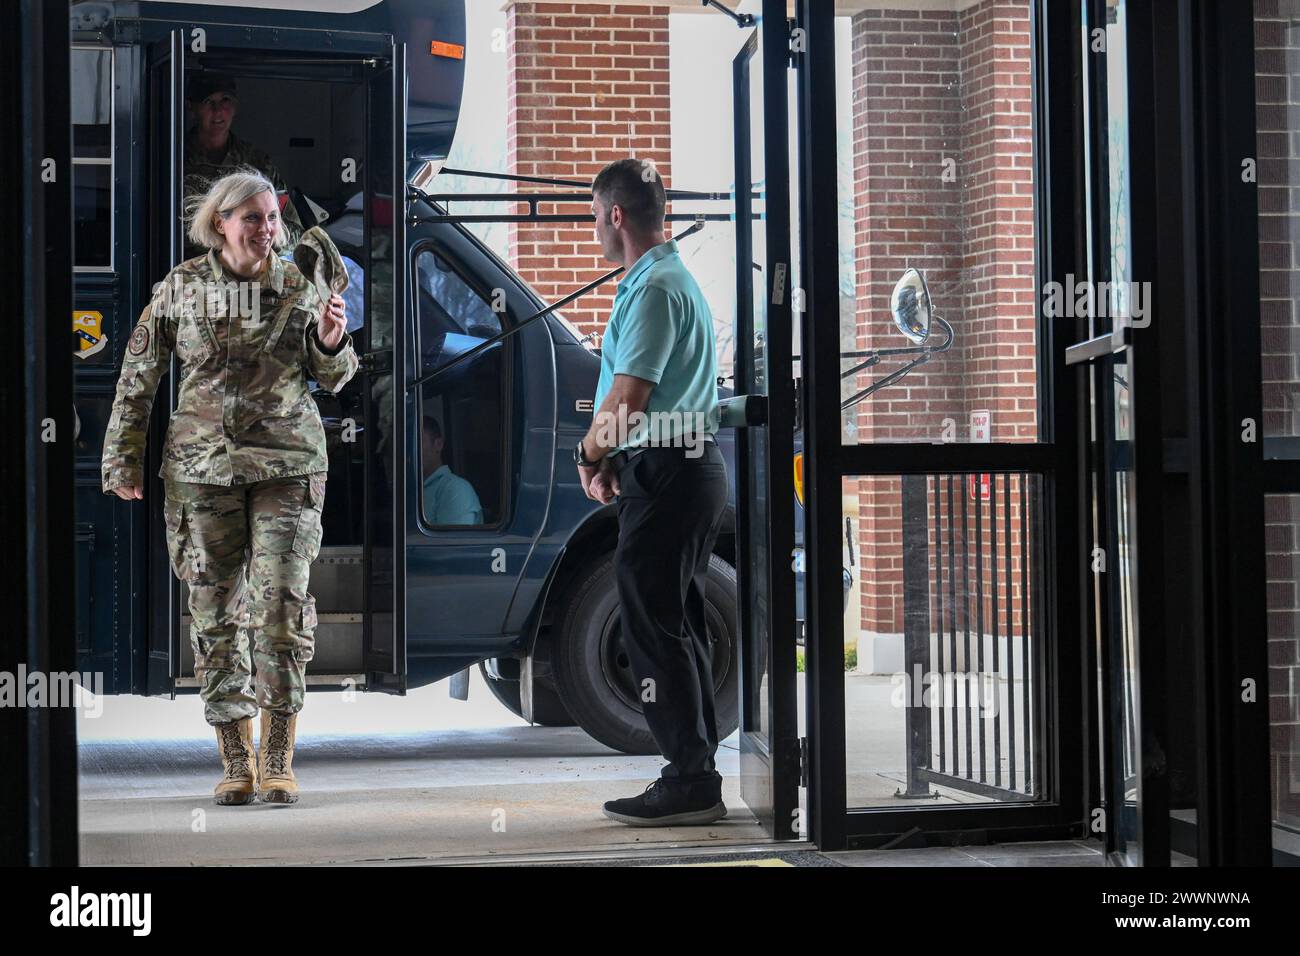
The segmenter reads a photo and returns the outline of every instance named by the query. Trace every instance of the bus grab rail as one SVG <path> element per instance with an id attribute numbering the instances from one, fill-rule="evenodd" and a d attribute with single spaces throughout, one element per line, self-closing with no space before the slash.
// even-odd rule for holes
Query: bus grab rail
<path id="1" fill-rule="evenodd" d="M 406 387 L 408 391 L 429 382 L 470 358 L 483 352 L 519 332 L 533 323 L 621 274 L 625 271 L 625 267 L 620 267 L 605 274 L 532 315 L 518 324 L 482 342 L 439 366 L 428 373 L 409 382 Z M 673 241 L 678 241 L 701 230 L 704 226 L 704 220 L 698 220 L 689 227 L 673 237 Z"/>

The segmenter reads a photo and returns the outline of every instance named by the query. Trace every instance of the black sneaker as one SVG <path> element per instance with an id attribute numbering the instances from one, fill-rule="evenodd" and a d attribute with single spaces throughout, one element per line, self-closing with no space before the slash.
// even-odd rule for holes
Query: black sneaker
<path id="1" fill-rule="evenodd" d="M 671 783 L 660 778 L 648 785 L 643 793 L 635 797 L 609 801 L 604 804 L 603 812 L 606 817 L 631 826 L 647 827 L 709 824 L 725 817 L 727 810 L 721 798 L 721 776 L 716 774 L 711 778 L 693 783 Z"/>

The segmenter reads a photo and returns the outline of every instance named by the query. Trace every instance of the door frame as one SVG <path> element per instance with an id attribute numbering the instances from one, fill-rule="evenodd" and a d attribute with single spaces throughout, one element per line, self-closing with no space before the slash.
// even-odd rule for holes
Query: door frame
<path id="1" fill-rule="evenodd" d="M 1103 809 L 1103 843 L 1109 864 L 1125 865 L 1128 858 L 1120 848 L 1118 817 L 1126 811 L 1123 782 L 1116 777 L 1116 719 L 1123 721 L 1116 667 L 1125 647 L 1121 635 L 1122 585 L 1135 602 L 1136 655 L 1134 715 L 1138 732 L 1133 744 L 1137 771 L 1134 840 L 1142 865 L 1169 865 L 1169 704 L 1165 648 L 1177 609 L 1164 607 L 1166 552 L 1180 549 L 1165 534 L 1178 533 L 1175 501 L 1185 501 L 1185 489 L 1171 488 L 1165 472 L 1162 436 L 1166 402 L 1162 367 L 1169 344 L 1167 323 L 1156 321 L 1122 331 L 1130 400 L 1130 436 L 1120 441 L 1114 416 L 1114 351 L 1079 366 L 1079 377 L 1097 397 L 1093 427 L 1099 441 L 1088 444 L 1081 468 L 1085 509 L 1097 520 L 1089 539 L 1105 549 L 1107 569 L 1089 573 L 1093 597 L 1079 621 L 1085 635 L 1096 635 L 1092 646 L 1099 657 L 1096 720 L 1099 732 L 1089 739 L 1095 755 L 1089 760 L 1093 806 Z M 1169 198 L 1161 187 L 1178 189 L 1179 176 L 1163 170 L 1170 145 L 1168 120 L 1159 97 L 1166 94 L 1157 86 L 1156 21 L 1149 5 L 1129 2 L 1124 5 L 1126 134 L 1131 269 L 1135 282 L 1161 277 L 1159 236 L 1170 227 L 1159 218 Z M 1087 56 L 1081 76 L 1088 86 L 1086 204 L 1078 226 L 1095 281 L 1111 281 L 1111 203 L 1107 159 L 1112 153 L 1109 143 L 1108 47 Z M 1128 524 L 1130 556 L 1136 555 L 1136 572 L 1128 582 L 1119 581 L 1118 496 L 1109 479 L 1123 470 L 1132 475 L 1135 516 Z M 1106 27 L 1107 8 L 1104 0 L 1085 0 L 1085 30 Z M 1114 330 L 1109 317 L 1098 317 L 1088 336 L 1109 336 Z"/>
<path id="2" fill-rule="evenodd" d="M 807 571 L 809 770 L 809 805 L 814 843 L 824 850 L 897 844 L 902 840 L 943 843 L 980 833 L 988 840 L 1076 838 L 1083 835 L 1086 813 L 1083 735 L 1070 732 L 1084 716 L 1089 654 L 1079 622 L 1084 603 L 1084 527 L 1078 469 L 1082 447 L 1080 388 L 1064 368 L 1064 346 L 1077 340 L 1069 322 L 1040 323 L 1038 349 L 1040 442 L 1032 444 L 945 445 L 903 444 L 842 445 L 840 433 L 840 347 L 837 334 L 818 333 L 815 322 L 803 323 L 803 348 Z M 846 807 L 846 745 L 841 562 L 841 484 L 844 475 L 894 475 L 1004 471 L 1041 475 L 1043 526 L 1039 593 L 1048 597 L 1047 613 L 1039 612 L 1045 646 L 1037 676 L 1043 683 L 1044 803 L 918 809 Z M 1035 141 L 1036 261 L 1039 284 L 1076 272 L 1075 198 L 1082 173 L 1075 157 L 1082 115 L 1075 85 L 1081 55 L 1079 11 L 1071 5 L 1036 0 L 1031 14 Z M 838 198 L 835 191 L 815 186 L 836 181 L 834 8 L 829 4 L 798 0 L 797 22 L 804 32 L 804 51 L 797 54 L 801 247 L 806 310 L 811 315 L 838 315 Z"/>
<path id="3" fill-rule="evenodd" d="M 1265 461 L 1272 445 L 1282 460 L 1286 451 L 1263 436 L 1257 187 L 1243 181 L 1241 164 L 1255 144 L 1255 74 L 1253 5 L 1209 0 L 1203 4 L 1126 4 L 1133 276 L 1152 281 L 1150 325 L 1130 331 L 1139 367 L 1132 406 L 1139 568 L 1132 590 L 1137 594 L 1140 782 L 1136 836 L 1141 866 L 1168 866 L 1175 851 L 1193 857 L 1200 866 L 1267 865 L 1272 858 L 1269 783 L 1268 683 L 1264 495 L 1300 493 L 1294 460 Z M 1242 701 L 1241 681 L 1255 678 L 1259 701 Z M 1121 863 L 1113 829 L 1105 837 L 1110 862 Z M 1101 0 L 1086 0 L 1095 23 L 1103 23 Z M 1241 440 L 1247 419 L 1259 429 L 1256 441 Z M 1093 62 L 1090 92 L 1104 103 Z M 1104 262 L 1105 244 L 1094 236 L 1093 255 Z M 1110 618 L 1101 588 L 1100 619 Z M 1194 822 L 1172 814 L 1194 808 Z M 1103 361 L 1093 374 L 1106 375 L 1111 363 Z M 1111 508 L 1103 493 L 1099 515 Z M 1094 202 L 1090 215 L 1105 216 Z"/>
<path id="4" fill-rule="evenodd" d="M 1179 91 L 1172 105 L 1184 186 L 1175 215 L 1181 218 L 1179 257 L 1171 279 L 1183 293 L 1183 308 L 1165 324 L 1186 323 L 1184 365 L 1188 414 L 1186 438 L 1191 547 L 1178 557 L 1178 575 L 1191 584 L 1186 598 L 1194 610 L 1186 640 L 1194 660 L 1192 722 L 1196 732 L 1197 824 L 1189 835 L 1201 866 L 1268 865 L 1272 859 L 1269 763 L 1267 620 L 1264 495 L 1300 492 L 1293 461 L 1263 461 L 1273 442 L 1263 436 L 1258 203 L 1256 184 L 1243 182 L 1242 160 L 1256 148 L 1255 81 L 1254 4 L 1212 0 L 1201 4 L 1169 6 L 1176 56 L 1165 64 L 1156 86 Z M 1257 700 L 1244 702 L 1241 685 L 1244 679 L 1255 679 Z M 1256 441 L 1243 442 L 1243 423 L 1251 417 L 1257 425 Z"/>
<path id="5" fill-rule="evenodd" d="M 192 58 L 252 57 L 255 51 L 266 50 L 306 59 L 322 50 L 323 42 L 318 30 L 215 23 L 193 20 L 155 20 L 123 17 L 117 19 L 118 43 L 142 50 L 142 87 L 137 97 L 148 162 L 161 171 L 170 170 L 169 177 L 145 176 L 142 166 L 139 180 L 143 193 L 157 201 L 147 222 L 133 223 L 128 232 L 143 245 L 137 258 L 137 287 L 147 302 L 153 283 L 180 260 L 184 250 L 180 204 L 183 196 L 184 136 L 187 121 L 184 100 L 186 62 Z M 175 695 L 181 665 L 182 613 L 180 586 L 166 560 L 153 559 L 166 553 L 161 513 L 149 508 L 142 517 L 147 552 L 141 559 L 146 595 L 164 595 L 166 600 L 147 600 L 142 610 L 145 621 L 144 634 L 133 636 L 133 653 L 142 658 L 145 695 Z M 404 243 L 405 141 L 405 50 L 389 33 L 344 31 L 334 33 L 327 49 L 331 57 L 367 57 L 388 63 L 400 79 L 395 82 L 393 130 L 393 172 L 401 191 L 394 191 L 393 235 Z M 162 449 L 168 417 L 158 413 L 151 417 L 146 500 L 162 501 L 164 483 L 155 473 L 157 449 Z M 404 301 L 404 248 L 394 241 L 394 302 Z M 174 411 L 176 388 L 175 357 L 165 387 L 166 411 Z M 203 31 L 207 52 L 195 55 L 188 49 L 195 29 Z M 170 87 L 153 100 L 155 73 Z M 394 336 L 404 334 L 403 309 L 395 318 Z M 399 501 L 397 524 L 405 541 L 404 512 Z M 171 111 L 166 123 L 151 112 L 155 107 Z M 404 639 L 397 655 L 404 676 L 405 660 Z M 384 688 L 396 686 L 395 674 L 385 674 Z M 367 112 L 364 129 L 371 135 L 371 118 Z M 123 308 L 129 319 L 136 314 L 132 307 Z M 368 198 L 371 192 L 368 179 L 362 186 Z M 365 212 L 368 226 L 373 212 L 368 205 Z M 394 421 L 401 421 L 399 408 Z M 398 558 L 404 563 L 404 548 Z"/>
<path id="6" fill-rule="evenodd" d="M 149 300 L 148 291 L 182 260 L 184 244 L 182 211 L 185 119 L 184 82 L 187 54 L 184 30 L 178 25 L 168 25 L 155 40 L 142 43 L 146 76 L 142 98 L 148 132 L 145 149 L 151 174 L 146 182 L 149 216 L 140 235 L 145 239 L 144 255 L 135 257 L 146 272 L 138 287 L 144 304 Z M 160 507 L 148 507 L 142 517 L 148 549 L 145 559 L 143 660 L 144 695 L 174 695 L 181 664 L 181 588 L 167 559 L 166 531 Z M 178 392 L 177 360 L 173 354 L 165 380 L 155 400 L 159 413 L 151 416 L 146 461 L 152 463 L 161 453 L 170 417 L 175 411 Z M 165 496 L 163 480 L 150 465 L 144 479 L 147 484 L 146 502 L 162 502 Z M 127 322 L 134 322 L 135 308 L 125 307 Z M 155 108 L 166 113 L 165 118 L 149 112 Z"/>
<path id="7" fill-rule="evenodd" d="M 736 449 L 737 548 L 736 567 L 739 599 L 740 747 L 741 796 L 768 834 L 776 839 L 801 839 L 807 830 L 799 810 L 801 747 L 798 733 L 794 572 L 794 389 L 792 347 L 792 282 L 788 102 L 789 37 L 785 0 L 763 0 L 761 16 L 733 61 L 733 105 L 736 214 L 737 281 L 735 355 L 736 394 L 763 394 L 766 406 L 766 423 L 738 429 Z M 751 216 L 741 214 L 742 201 L 752 210 L 752 159 L 755 146 L 763 150 L 763 284 L 755 290 Z M 749 677 L 753 642 L 750 608 L 757 605 L 756 588 L 767 595 L 764 671 L 769 675 L 765 700 Z M 754 354 L 754 292 L 764 295 L 766 337 L 761 359 Z M 751 514 L 755 464 L 766 500 L 765 514 Z M 761 53 L 761 94 L 756 104 L 750 97 L 754 54 Z M 751 143 L 751 118 L 754 108 L 762 109 L 762 143 Z M 764 709 L 769 720 L 766 736 L 750 723 Z M 756 390 L 755 361 L 764 362 L 764 389 Z M 766 568 L 753 569 L 749 555 L 766 551 Z M 766 540 L 763 549 L 752 547 L 755 537 Z M 765 448 L 754 441 L 760 433 L 765 439 Z"/>
<path id="8" fill-rule="evenodd" d="M 415 378 L 417 357 L 407 345 L 413 321 L 407 294 L 410 257 L 406 239 L 408 193 L 407 184 L 406 129 L 407 76 L 405 43 L 391 41 L 386 65 L 378 64 L 367 82 L 365 127 L 369 145 L 364 177 L 366 269 L 366 301 L 370 312 L 359 374 L 364 377 L 366 418 L 363 538 L 363 664 L 367 689 L 403 695 L 407 690 L 406 561 L 410 519 L 407 510 L 407 485 L 411 463 L 418 460 L 418 435 L 406 426 L 414 412 L 415 397 L 405 384 Z M 392 219 L 389 258 L 392 277 L 392 339 L 389 350 L 377 348 L 370 334 L 375 330 L 373 287 L 378 274 L 371 254 L 375 248 L 377 180 L 374 157 L 382 155 L 387 159 Z M 380 439 L 372 381 L 387 375 L 391 380 L 392 419 L 387 440 L 391 459 L 389 507 L 381 514 L 376 502 L 371 455 L 379 456 L 372 443 Z M 386 101 L 391 112 L 389 143 L 381 144 L 376 133 L 375 103 Z M 375 545 L 386 546 L 391 554 L 388 587 L 374 569 Z M 385 72 L 390 73 L 386 99 L 382 83 Z M 377 623 L 388 617 L 392 626 Z M 382 460 L 372 464 L 382 471 Z"/>
<path id="9" fill-rule="evenodd" d="M 58 179 L 31 193 L 4 227 L 3 249 L 21 281 L 14 283 L 15 311 L 25 319 L 16 324 L 4 356 L 5 408 L 18 433 L 9 448 L 2 480 L 8 498 L 0 523 L 10 575 L 4 588 L 11 624 L 0 637 L 0 670 L 14 675 L 21 666 L 48 674 L 74 672 L 77 667 L 75 604 L 68 592 L 89 582 L 68 579 L 76 565 L 73 442 L 63 437 L 73 434 L 73 361 L 67 350 L 67 319 L 73 307 L 73 195 L 70 175 Z M 6 823 L 0 830 L 0 864 L 7 866 L 73 866 L 79 851 L 75 707 L 0 707 L 0 811 Z M 4 126 L 25 139 L 25 148 L 10 151 L 4 167 L 12 180 L 36 184 L 51 157 L 59 170 L 71 169 L 72 137 L 70 99 L 69 6 L 66 0 L 14 4 L 0 42 L 5 80 L 0 105 Z M 59 441 L 41 441 L 43 423 L 57 421 Z"/>

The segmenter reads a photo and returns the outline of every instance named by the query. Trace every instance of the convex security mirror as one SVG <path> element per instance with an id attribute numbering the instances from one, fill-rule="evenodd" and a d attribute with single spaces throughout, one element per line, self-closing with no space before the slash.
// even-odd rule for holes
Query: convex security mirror
<path id="1" fill-rule="evenodd" d="M 879 389 L 897 382 L 914 369 L 927 363 L 933 355 L 948 351 L 953 344 L 954 334 L 950 325 L 933 311 L 933 304 L 924 274 L 917 269 L 908 267 L 894 286 L 890 302 L 890 309 L 895 325 L 912 344 L 904 347 L 875 349 L 866 351 L 843 352 L 841 357 L 856 363 L 840 374 L 843 380 L 855 380 L 858 374 L 879 364 L 886 359 L 909 357 L 905 364 L 867 386 L 842 402 L 842 409 L 851 408 Z M 944 339 L 937 344 L 929 344 L 932 323 L 943 331 Z"/>
<path id="2" fill-rule="evenodd" d="M 924 344 L 929 335 L 932 306 L 929 290 L 923 275 L 914 268 L 908 268 L 894 287 L 891 298 L 891 310 L 895 323 L 904 336 L 917 345 Z"/>

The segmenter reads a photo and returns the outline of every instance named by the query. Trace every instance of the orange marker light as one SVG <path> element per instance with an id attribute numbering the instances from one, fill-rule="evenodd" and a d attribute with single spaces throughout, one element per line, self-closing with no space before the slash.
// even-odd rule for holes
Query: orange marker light
<path id="1" fill-rule="evenodd" d="M 800 506 L 804 506 L 804 482 L 803 453 L 799 452 L 794 457 L 794 486 L 797 500 Z"/>
<path id="2" fill-rule="evenodd" d="M 449 43 L 438 41 L 431 41 L 430 50 L 431 55 L 464 60 L 465 48 L 463 45 Z"/>

